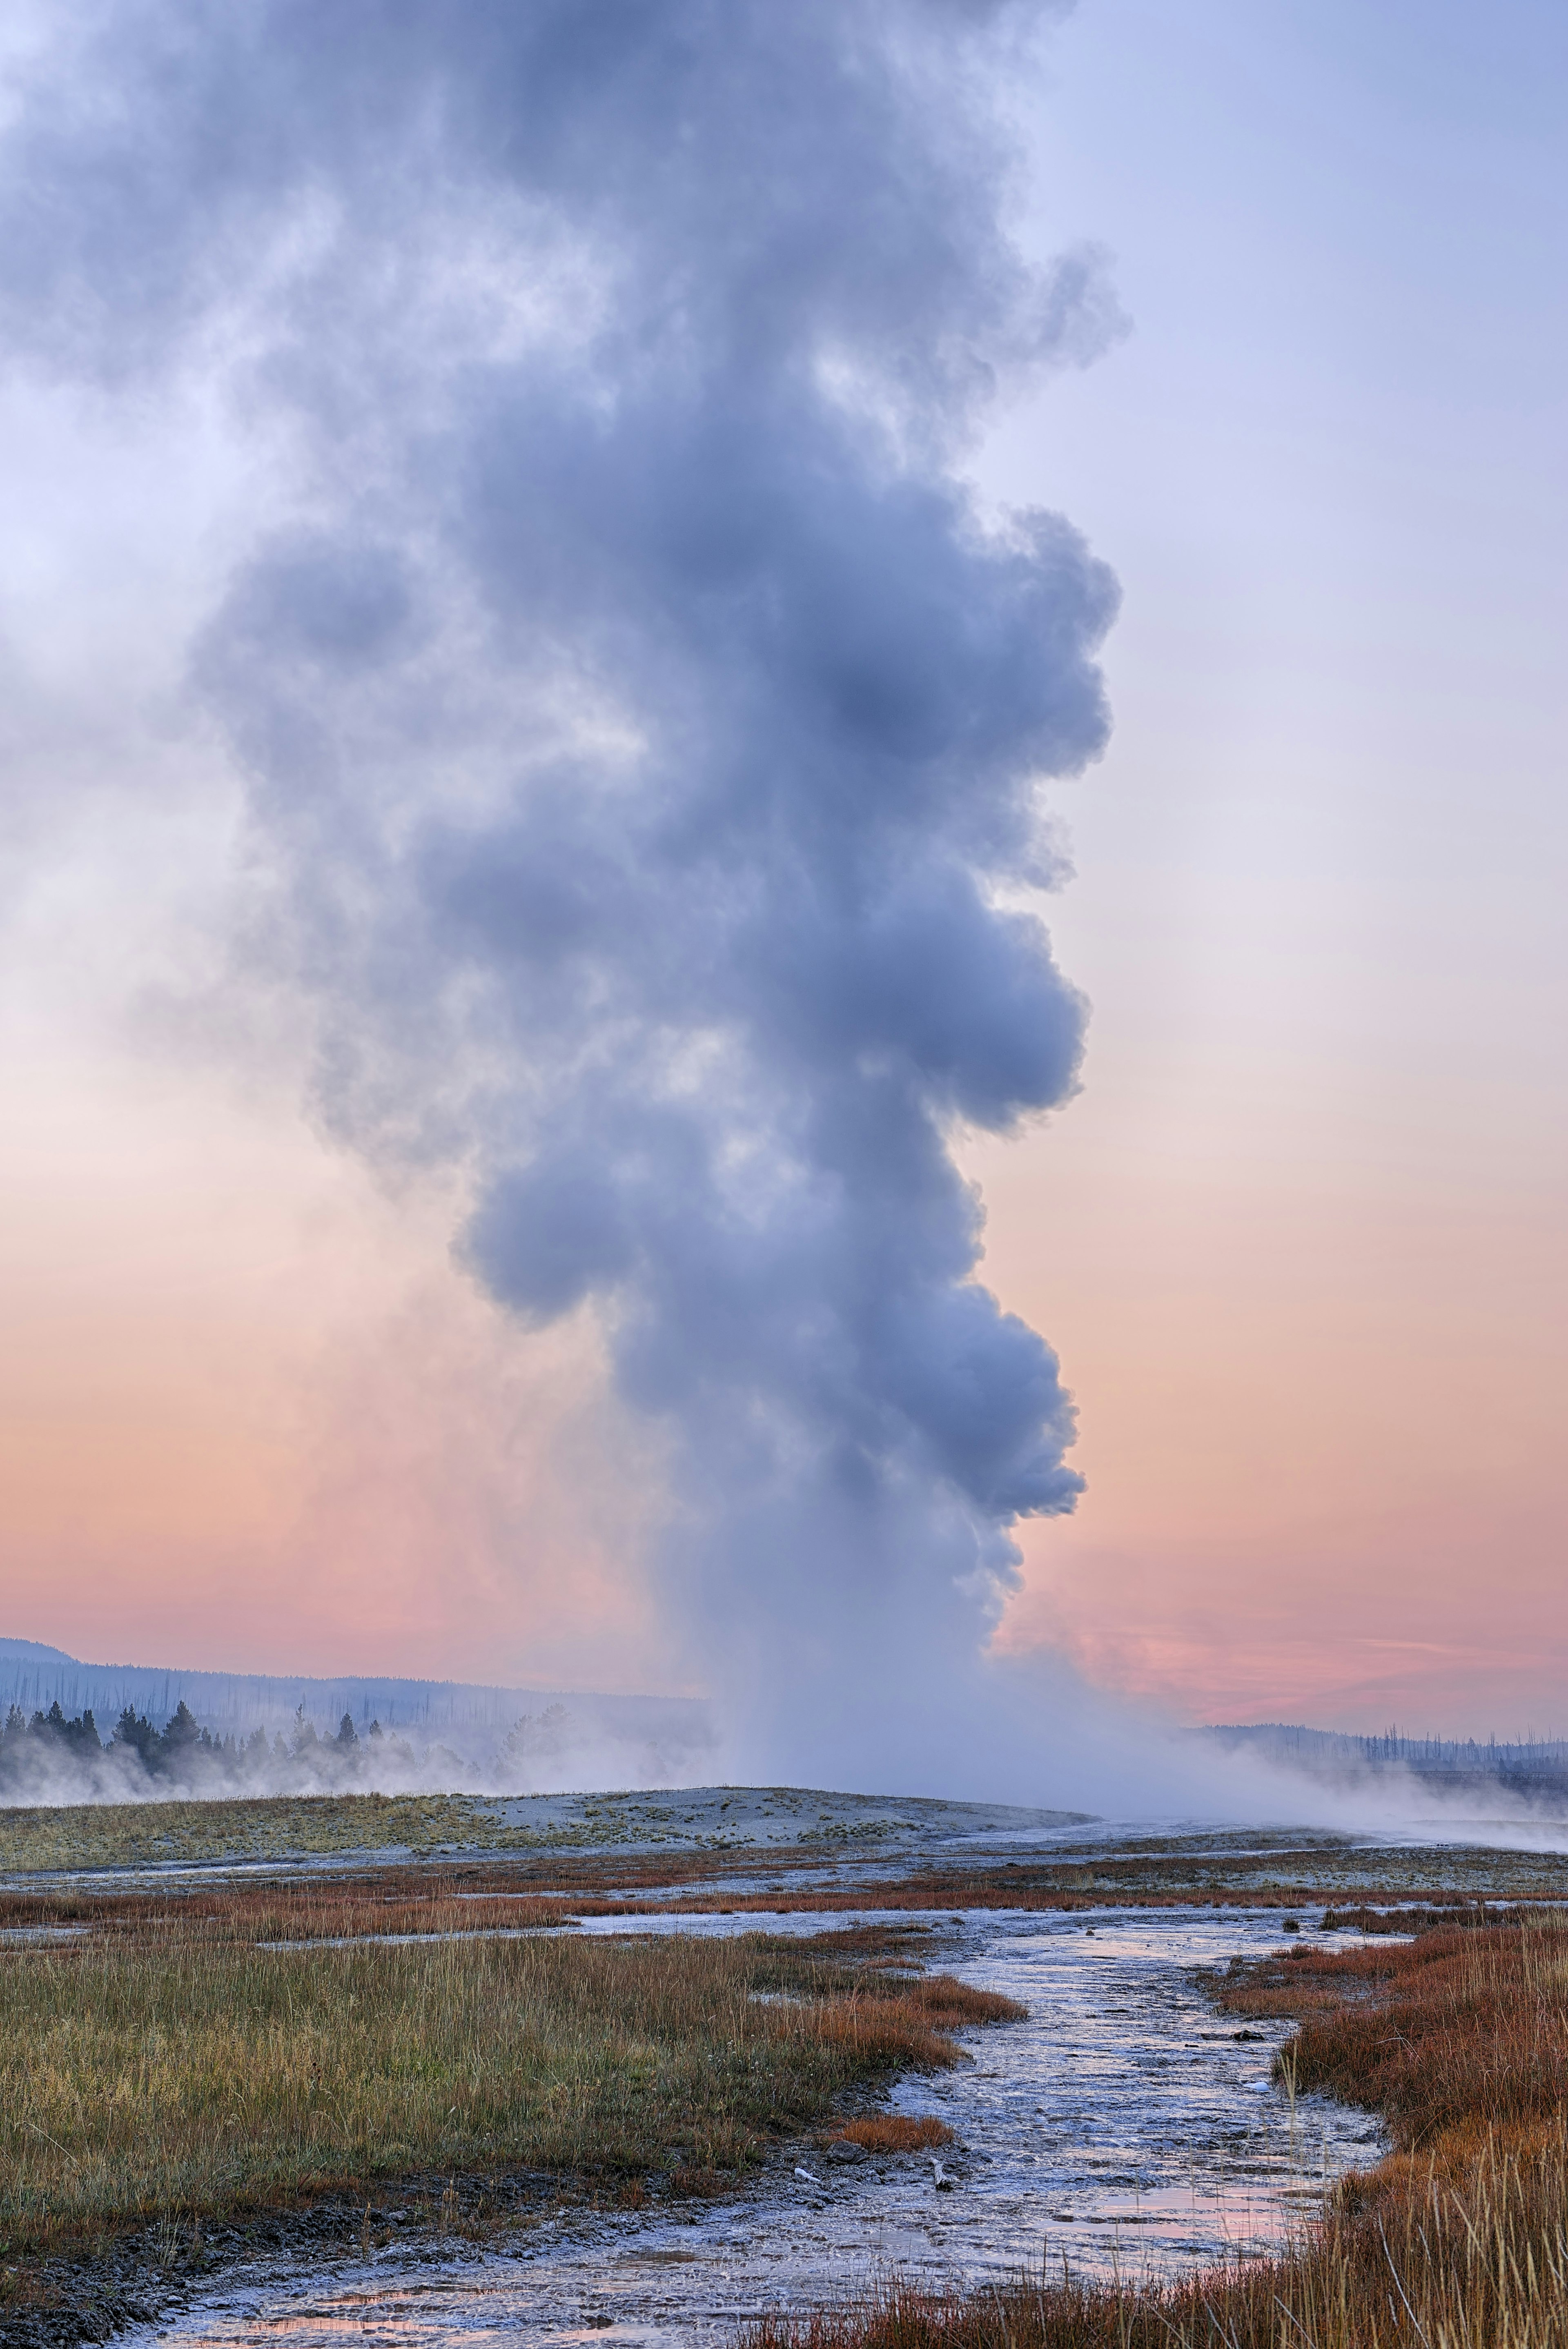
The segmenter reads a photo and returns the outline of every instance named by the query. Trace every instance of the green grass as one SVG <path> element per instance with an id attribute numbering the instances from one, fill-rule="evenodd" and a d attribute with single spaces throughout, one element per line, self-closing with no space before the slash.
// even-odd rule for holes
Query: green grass
<path id="1" fill-rule="evenodd" d="M 0 1872 L 88 1870 L 375 1854 L 572 1853 L 615 1847 L 654 1833 L 659 1814 L 629 1798 L 562 1816 L 545 1797 L 497 1797 L 456 1794 L 358 1794 L 184 1798 L 134 1803 L 0 1807 Z"/>
<path id="2" fill-rule="evenodd" d="M 408 1849 L 421 1854 L 501 1839 L 476 1799 L 459 1795 L 363 1795 L 195 1800 L 0 1809 L 0 1869 L 20 1873 L 258 1860 Z"/>

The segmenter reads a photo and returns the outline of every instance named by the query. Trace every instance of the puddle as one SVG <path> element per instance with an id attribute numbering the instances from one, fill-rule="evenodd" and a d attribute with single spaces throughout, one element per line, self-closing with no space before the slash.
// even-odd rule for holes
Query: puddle
<path id="1" fill-rule="evenodd" d="M 492 2337 L 517 2349 L 584 2342 L 718 2345 L 746 2320 L 786 2308 L 803 2310 L 862 2290 L 893 2271 L 932 2284 L 974 2284 L 1064 2260 L 1082 2273 L 1169 2273 L 1272 2244 L 1316 2209 L 1324 2180 L 1379 2157 L 1384 2140 L 1372 2117 L 1316 2097 L 1292 2104 L 1268 2079 L 1270 2061 L 1288 2025 L 1229 2023 L 1206 2002 L 1192 1970 L 1278 1945 L 1277 1919 L 1122 1910 L 1079 1916 L 940 1912 L 929 1963 L 1025 2002 L 1029 2021 L 962 2034 L 974 2060 L 953 2073 L 906 2081 L 892 2095 L 894 2112 L 938 2114 L 955 2133 L 939 2158 L 954 2183 L 940 2191 L 929 2156 L 875 2156 L 842 2165 L 812 2151 L 798 2172 L 732 2206 L 609 2220 L 569 2212 L 545 2223 L 513 2254 L 423 2274 L 401 2246 L 327 2274 L 243 2270 L 223 2292 L 171 2322 L 159 2336 L 187 2349 L 225 2349 L 284 2339 L 300 2349 L 345 2336 L 397 2349 L 478 2349 Z M 850 1912 L 784 1918 L 649 1920 L 644 1930 L 824 1931 L 857 1920 Z M 584 1930 L 627 1931 L 626 1919 L 588 1920 Z"/>

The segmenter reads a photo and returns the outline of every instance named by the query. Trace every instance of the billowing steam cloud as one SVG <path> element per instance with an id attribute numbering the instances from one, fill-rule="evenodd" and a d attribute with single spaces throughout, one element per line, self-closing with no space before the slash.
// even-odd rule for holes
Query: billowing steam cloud
<path id="1" fill-rule="evenodd" d="M 1116 603 L 1112 578 L 1054 514 L 985 515 L 958 471 L 989 402 L 1030 369 L 1090 357 L 1116 322 L 1090 255 L 1032 272 L 1002 228 L 1010 159 L 994 95 L 1011 55 L 1051 7 L 975 0 L 111 0 L 23 76 L 4 164 L 10 330 L 55 364 L 140 395 L 172 367 L 222 376 L 286 490 L 195 651 L 196 686 L 244 762 L 267 904 L 247 947 L 307 988 L 317 1009 L 319 1107 L 336 1133 L 377 1156 L 456 1159 L 472 1177 L 465 1261 L 527 1323 L 598 1314 L 621 1392 L 668 1429 L 670 1490 L 651 1564 L 712 1681 L 736 1691 L 753 1767 L 806 1722 L 833 1736 L 820 1766 L 851 1770 L 870 1682 L 899 1692 L 867 1728 L 881 1775 L 918 1775 L 940 1672 L 962 1679 L 1015 1568 L 1014 1520 L 1073 1506 L 1072 1414 L 1051 1350 L 975 1280 L 981 1215 L 949 1147 L 959 1128 L 1004 1132 L 1071 1093 L 1085 1017 L 1018 885 L 1053 877 L 1039 787 L 1096 756 L 1107 724 L 1094 655 Z"/>

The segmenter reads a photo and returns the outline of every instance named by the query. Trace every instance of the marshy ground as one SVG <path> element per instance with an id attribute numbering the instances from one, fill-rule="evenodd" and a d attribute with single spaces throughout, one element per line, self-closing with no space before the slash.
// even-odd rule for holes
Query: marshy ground
<path id="1" fill-rule="evenodd" d="M 711 2339 L 748 2322 L 798 2332 L 814 2300 L 871 2292 L 877 2265 L 903 2271 L 904 2293 L 833 2323 L 967 2340 L 979 2306 L 950 2292 L 982 2277 L 994 2295 L 1050 2235 L 1084 2275 L 1105 2269 L 1106 2226 L 1127 2267 L 1204 2265 L 1316 2207 L 1324 2176 L 1386 2160 L 1339 2210 L 1340 2228 L 1403 2225 L 1420 2174 L 1461 2200 L 1498 2159 L 1539 2199 L 1561 2149 L 1563 1966 L 1549 1925 L 1496 1905 L 1550 1903 L 1568 1891 L 1558 1855 L 1302 1833 L 1112 1834 L 1090 1823 L 969 1806 L 867 1805 L 776 1789 L 624 1801 L 607 1846 L 577 1839 L 598 1801 L 581 1797 L 569 1839 L 478 1847 L 486 1819 L 461 1797 L 462 1834 L 417 1854 L 405 1797 L 0 1816 L 0 2328 L 29 2344 L 97 2336 L 186 2299 L 190 2338 L 260 2339 L 271 2320 L 219 2308 L 226 2292 L 361 2293 L 367 2322 L 416 2274 L 444 2279 L 420 2321 L 435 2341 L 495 2320 L 520 2339 L 607 2329 L 592 2278 L 618 2269 L 607 2330 Z M 1474 2008 L 1482 1954 L 1492 2000 L 1537 2051 L 1525 2106 L 1493 2107 L 1511 2023 L 1465 2072 L 1450 2013 L 1438 2071 L 1466 2082 L 1438 2162 L 1382 2041 L 1425 2045 L 1402 1966 L 1448 1938 Z M 1027 2323 L 1088 2338 L 1106 2304 L 1044 2301 Z M 1137 2303 L 1137 2324 L 1182 2327 L 1193 2313 L 1174 2284 Z M 1304 2032 L 1283 2081 L 1269 2065 L 1301 2015 Z M 1305 1957 L 1268 1958 L 1290 1925 Z M 1237 2345 L 1262 2333 L 1237 2302 Z M 1408 1944 L 1379 1928 L 1436 1927 Z"/>

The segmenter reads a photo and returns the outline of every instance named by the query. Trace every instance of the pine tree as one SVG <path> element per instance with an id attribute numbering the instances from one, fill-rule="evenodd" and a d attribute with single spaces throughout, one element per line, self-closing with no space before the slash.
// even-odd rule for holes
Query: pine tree
<path id="1" fill-rule="evenodd" d="M 185 1701 L 182 1698 L 163 1733 L 163 1758 L 168 1762 L 178 1762 L 199 1745 L 202 1733 Z"/>
<path id="2" fill-rule="evenodd" d="M 112 1734 L 111 1743 L 130 1747 L 148 1767 L 156 1766 L 162 1741 L 149 1717 L 138 1715 L 129 1704 L 123 1710 Z"/>

